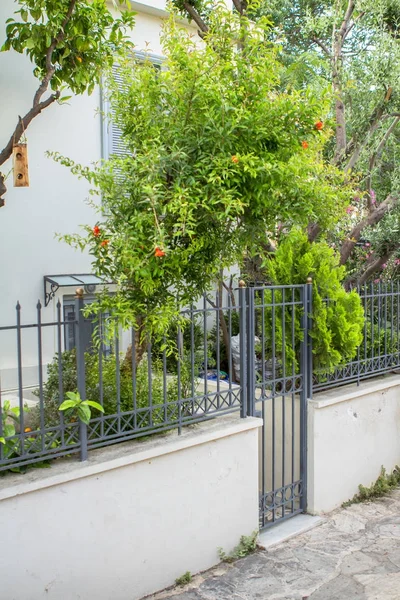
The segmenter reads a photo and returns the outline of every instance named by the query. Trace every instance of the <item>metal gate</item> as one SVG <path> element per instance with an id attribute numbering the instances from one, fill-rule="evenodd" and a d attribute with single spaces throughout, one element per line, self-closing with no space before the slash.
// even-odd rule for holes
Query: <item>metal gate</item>
<path id="1" fill-rule="evenodd" d="M 249 416 L 257 416 L 263 419 L 260 441 L 260 470 L 259 474 L 260 506 L 260 528 L 263 529 L 306 510 L 307 458 L 306 429 L 307 425 L 306 402 L 311 395 L 310 367 L 312 358 L 311 338 L 309 334 L 312 296 L 311 280 L 308 284 L 291 286 L 255 286 L 241 289 L 241 318 L 240 323 L 243 363 L 241 367 L 241 381 L 243 393 L 242 406 Z"/>

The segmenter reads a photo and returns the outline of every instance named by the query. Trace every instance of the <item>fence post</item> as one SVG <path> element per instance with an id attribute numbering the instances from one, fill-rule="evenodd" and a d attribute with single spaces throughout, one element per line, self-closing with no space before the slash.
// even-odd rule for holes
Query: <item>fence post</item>
<path id="1" fill-rule="evenodd" d="M 307 447 L 308 443 L 307 438 L 307 408 L 310 390 L 312 394 L 312 361 L 310 364 L 310 354 L 313 348 L 310 346 L 311 340 L 309 333 L 310 329 L 310 305 L 312 285 L 312 279 L 308 278 L 307 283 L 302 286 L 301 291 L 301 299 L 303 307 L 303 311 L 301 319 L 301 327 L 304 332 L 300 347 L 300 371 L 303 379 L 300 395 L 300 465 L 301 495 L 301 508 L 304 513 L 307 509 Z"/>
<path id="2" fill-rule="evenodd" d="M 246 314 L 247 304 L 246 299 L 246 285 L 244 281 L 240 279 L 239 284 L 239 343 L 240 365 L 240 389 L 241 411 L 241 418 L 246 418 L 247 414 L 247 342 L 246 327 L 247 323 Z"/>
<path id="3" fill-rule="evenodd" d="M 83 312 L 84 301 L 83 296 L 84 292 L 82 288 L 76 288 L 75 305 L 75 327 L 77 374 L 77 383 L 78 391 L 82 400 L 86 400 L 85 356 L 84 333 L 84 319 Z M 86 461 L 88 456 L 87 437 L 87 425 L 80 421 L 79 426 L 80 450 L 80 461 Z"/>
<path id="4" fill-rule="evenodd" d="M 312 338 L 310 334 L 312 330 L 313 325 L 312 310 L 312 291 L 313 281 L 311 277 L 308 277 L 306 286 L 307 296 L 307 303 L 306 301 L 307 309 L 306 327 L 307 337 L 307 355 L 306 359 L 307 363 L 307 399 L 312 399 L 313 395 L 313 365 Z"/>
<path id="5" fill-rule="evenodd" d="M 255 416 L 255 377 L 256 373 L 255 356 L 255 322 L 254 299 L 254 288 L 247 288 L 246 293 L 247 303 L 246 301 L 247 319 L 247 342 L 246 346 L 247 364 L 247 376 L 246 380 L 247 386 L 247 416 Z"/>

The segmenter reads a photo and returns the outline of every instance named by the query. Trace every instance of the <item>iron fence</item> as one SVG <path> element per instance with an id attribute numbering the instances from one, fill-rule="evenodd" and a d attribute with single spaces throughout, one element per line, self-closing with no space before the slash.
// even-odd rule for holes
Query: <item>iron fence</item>
<path id="1" fill-rule="evenodd" d="M 7 355 L 15 356 L 16 390 L 0 389 L 0 470 L 23 469 L 28 465 L 79 453 L 82 460 L 86 459 L 88 450 L 176 428 L 180 432 L 183 426 L 239 410 L 243 405 L 243 388 L 235 374 L 231 339 L 238 338 L 239 314 L 244 308 L 237 303 L 234 291 L 226 295 L 225 304 L 219 292 L 205 295 L 200 305 L 183 310 L 180 319 L 161 340 L 142 340 L 134 329 L 127 333 L 121 332 L 109 316 L 102 316 L 97 320 L 94 337 L 88 336 L 88 322 L 85 317 L 83 296 L 81 290 L 75 301 L 75 311 L 64 320 L 60 301 L 56 307 L 56 320 L 44 322 L 41 302 L 37 304 L 35 322 L 23 323 L 21 305 L 17 304 L 15 325 L 0 327 L 0 342 Z M 73 409 L 62 412 L 58 409 L 66 397 L 67 392 L 79 392 L 81 398 L 98 402 L 103 408 L 104 414 L 92 407 L 90 422 L 86 425 L 78 419 Z M 38 383 L 34 392 L 34 402 L 24 379 L 33 377 Z M 76 341 L 73 349 L 69 343 L 72 338 Z"/>
<path id="2" fill-rule="evenodd" d="M 400 369 L 400 287 L 399 282 L 371 284 L 355 288 L 360 297 L 364 312 L 363 340 L 352 359 L 344 364 L 338 366 L 330 371 L 312 372 L 312 364 L 309 368 L 312 375 L 312 390 L 316 392 L 351 383 L 359 383 L 363 380 L 382 375 Z"/>
<path id="3" fill-rule="evenodd" d="M 310 283 L 296 286 L 271 286 L 259 285 L 205 295 L 200 303 L 183 311 L 179 322 L 171 327 L 162 340 L 142 340 L 134 330 L 127 333 L 118 330 L 110 315 L 103 315 L 97 320 L 94 338 L 85 316 L 83 296 L 78 294 L 73 308 L 63 312 L 60 301 L 56 306 L 53 320 L 45 320 L 46 311 L 39 301 L 33 318 L 25 320 L 21 306 L 17 303 L 15 324 L 0 328 L 0 354 L 2 378 L 0 382 L 0 471 L 19 469 L 55 458 L 77 454 L 84 460 L 90 449 L 174 429 L 236 411 L 242 416 L 257 415 L 264 419 L 262 446 L 263 465 L 260 474 L 261 522 L 263 526 L 304 509 L 306 482 L 305 455 L 306 401 L 314 392 L 376 376 L 400 368 L 400 284 L 370 285 L 358 290 L 365 313 L 364 338 L 353 359 L 329 372 L 313 372 L 312 325 L 312 287 Z M 93 408 L 88 426 L 79 421 L 73 411 L 60 412 L 59 408 L 69 391 L 79 392 L 81 398 L 96 401 L 104 408 L 104 414 Z M 15 373 L 15 386 L 7 382 L 5 373 Z M 34 396 L 26 391 L 35 382 Z"/>
<path id="4" fill-rule="evenodd" d="M 55 321 L 44 322 L 42 318 L 42 306 L 39 301 L 36 308 L 36 321 L 29 323 L 23 323 L 21 305 L 17 303 L 15 325 L 0 327 L 1 346 L 8 354 L 13 351 L 17 362 L 12 363 L 17 387 L 10 399 L 10 392 L 4 392 L 0 385 L 0 471 L 9 470 L 18 470 L 25 465 L 41 463 L 46 459 L 57 458 L 78 452 L 81 447 L 82 426 L 77 421 L 65 421 L 63 413 L 58 413 L 56 422 L 46 419 L 46 407 L 44 398 L 45 376 L 43 365 L 43 345 L 55 336 L 58 366 L 57 385 L 60 399 L 64 397 L 64 382 L 61 366 L 63 328 L 68 326 L 68 322 L 64 321 L 61 314 L 61 303 L 57 304 L 57 317 Z M 37 402 L 31 402 L 34 406 L 29 407 L 28 402 L 24 396 L 24 365 L 34 363 L 38 385 L 35 391 Z M 28 347 L 24 349 L 24 340 Z"/>

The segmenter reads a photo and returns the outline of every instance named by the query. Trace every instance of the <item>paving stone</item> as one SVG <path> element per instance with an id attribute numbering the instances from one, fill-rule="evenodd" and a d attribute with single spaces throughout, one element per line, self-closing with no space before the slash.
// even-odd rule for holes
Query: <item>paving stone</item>
<path id="1" fill-rule="evenodd" d="M 340 570 L 343 575 L 352 575 L 360 573 L 370 572 L 378 568 L 380 564 L 379 558 L 378 556 L 374 557 L 373 555 L 362 552 L 354 552 L 344 558 L 341 564 Z"/>
<path id="2" fill-rule="evenodd" d="M 198 593 L 197 591 L 188 591 L 173 596 L 169 595 L 170 596 L 163 596 L 166 598 L 172 598 L 182 600 L 201 600 L 202 598 Z"/>
<path id="3" fill-rule="evenodd" d="M 400 544 L 399 547 L 392 549 L 394 550 L 387 551 L 386 556 L 387 560 L 390 561 L 397 570 L 400 571 Z"/>
<path id="4" fill-rule="evenodd" d="M 365 588 L 366 600 L 399 600 L 400 596 L 400 573 L 392 573 L 388 574 L 362 574 L 354 576 L 355 580 L 362 584 Z"/>
<path id="5" fill-rule="evenodd" d="M 187 589 L 168 591 L 152 596 L 150 600 L 400 600 L 400 489 L 373 503 L 355 505 L 336 511 L 319 527 L 265 551 L 261 551 L 238 561 L 231 565 L 222 565 L 196 578 Z"/>
<path id="6" fill-rule="evenodd" d="M 364 586 L 351 577 L 340 575 L 320 587 L 316 592 L 312 593 L 309 597 L 310 600 L 368 600 L 368 597 L 365 595 Z"/>
<path id="7" fill-rule="evenodd" d="M 367 522 L 367 518 L 361 518 L 350 512 L 343 511 L 335 516 L 333 519 L 333 523 L 336 531 L 353 534 L 358 532 L 364 530 Z"/>

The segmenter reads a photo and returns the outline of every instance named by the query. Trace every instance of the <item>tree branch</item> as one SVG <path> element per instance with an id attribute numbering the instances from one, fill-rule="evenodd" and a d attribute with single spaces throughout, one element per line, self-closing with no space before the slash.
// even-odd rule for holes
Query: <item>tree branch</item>
<path id="1" fill-rule="evenodd" d="M 235 7 L 239 14 L 242 14 L 243 10 L 243 8 L 241 0 L 232 0 Z"/>
<path id="2" fill-rule="evenodd" d="M 382 139 L 378 146 L 376 150 L 371 156 L 369 164 L 369 173 L 367 179 L 366 185 L 369 192 L 368 203 L 368 207 L 370 211 L 372 206 L 370 193 L 371 187 L 371 182 L 372 172 L 375 166 L 376 162 L 381 156 L 384 148 L 390 136 L 396 127 L 400 120 L 400 115 L 395 117 Z"/>
<path id="3" fill-rule="evenodd" d="M 345 39 L 351 30 L 356 24 L 366 13 L 366 11 L 362 11 L 362 12 L 357 15 L 357 16 L 353 21 L 347 28 L 344 35 L 344 39 Z"/>
<path id="4" fill-rule="evenodd" d="M 32 107 L 22 119 L 20 118 L 18 123 L 7 144 L 0 153 L 0 165 L 4 164 L 12 154 L 13 145 L 19 141 L 24 132 L 28 127 L 32 120 L 37 116 L 45 109 L 56 101 L 60 96 L 60 91 L 56 92 L 43 101 L 41 101 L 42 96 L 47 90 L 51 80 L 55 73 L 56 69 L 52 62 L 53 53 L 57 46 L 65 37 L 65 29 L 71 18 L 75 8 L 77 0 L 70 0 L 69 6 L 59 31 L 52 41 L 47 49 L 45 58 L 46 72 L 34 96 Z"/>
<path id="5" fill-rule="evenodd" d="M 348 30 L 349 22 L 355 9 L 355 0 L 349 0 L 345 15 L 340 28 L 339 33 L 341 38 L 343 42 L 348 32 Z"/>
<path id="6" fill-rule="evenodd" d="M 199 28 L 202 33 L 207 33 L 208 31 L 208 27 L 196 9 L 188 2 L 184 2 L 183 5 L 184 8 Z M 201 35 L 200 33 L 200 37 L 205 37 Z"/>
<path id="7" fill-rule="evenodd" d="M 310 243 L 314 242 L 320 233 L 321 231 L 321 226 L 316 223 L 309 223 L 307 230 L 308 236 L 308 240 Z"/>
<path id="8" fill-rule="evenodd" d="M 7 189 L 4 183 L 4 174 L 3 176 L 0 172 L 0 208 L 4 206 L 5 203 L 3 198 L 1 197 L 6 193 Z"/>
<path id="9" fill-rule="evenodd" d="M 394 252 L 396 250 L 393 250 L 375 260 L 364 272 L 359 279 L 358 282 L 361 285 L 365 283 L 374 273 L 382 268 L 382 267 L 388 260 Z"/>
<path id="10" fill-rule="evenodd" d="M 349 22 L 355 9 L 355 0 L 349 0 L 345 14 L 339 30 L 333 29 L 333 46 L 332 69 L 332 79 L 333 89 L 336 96 L 335 107 L 336 129 L 336 146 L 334 160 L 337 163 L 341 161 L 347 147 L 346 132 L 345 106 L 343 100 L 343 94 L 340 75 L 340 70 L 342 58 L 342 50 L 345 37 Z"/>
<path id="11" fill-rule="evenodd" d="M 340 258 L 340 264 L 344 265 L 351 254 L 357 242 L 360 239 L 362 231 L 368 226 L 372 226 L 378 223 L 399 199 L 391 195 L 389 195 L 377 208 L 354 227 L 348 239 L 344 243 L 341 249 Z"/>
<path id="12" fill-rule="evenodd" d="M 355 146 L 355 141 L 351 139 L 346 150 L 347 155 L 353 147 L 354 149 L 353 153 L 344 169 L 345 173 L 353 169 L 359 158 L 362 151 L 366 146 L 371 135 L 377 130 L 382 119 L 388 115 L 384 115 L 385 110 L 385 106 L 389 101 L 391 97 L 393 89 L 389 87 L 382 102 L 374 109 L 369 120 L 370 125 L 365 134 L 364 140 L 359 145 Z M 395 113 L 393 116 L 397 116 Z"/>
<path id="13" fill-rule="evenodd" d="M 22 119 L 20 118 L 16 127 L 7 144 L 0 153 L 0 165 L 4 164 L 12 154 L 12 151 L 14 143 L 18 142 L 23 134 L 24 130 L 26 130 L 33 119 L 41 113 L 45 109 L 56 101 L 60 97 L 60 92 L 56 92 L 44 101 L 33 107 Z"/>
<path id="14" fill-rule="evenodd" d="M 33 106 L 35 106 L 40 103 L 41 98 L 47 89 L 50 82 L 56 70 L 52 62 L 53 53 L 57 46 L 65 37 L 65 29 L 72 16 L 77 0 L 70 0 L 69 8 L 62 23 L 59 31 L 52 41 L 46 52 L 45 65 L 46 63 L 46 73 L 34 97 Z"/>
<path id="15" fill-rule="evenodd" d="M 313 35 L 311 38 L 313 42 L 319 46 L 328 57 L 328 58 L 332 59 L 333 57 L 327 46 L 320 40 L 315 36 Z"/>
<path id="16" fill-rule="evenodd" d="M 223 282 L 223 286 L 224 288 L 227 292 L 228 293 L 231 300 L 231 306 L 236 309 L 236 302 L 233 290 L 233 276 L 231 273 L 229 284 L 229 286 L 228 287 L 224 281 Z"/>
<path id="17" fill-rule="evenodd" d="M 228 358 L 230 355 L 231 341 L 229 332 L 226 320 L 222 306 L 223 306 L 222 297 L 223 299 L 223 269 L 221 269 L 220 274 L 218 285 L 218 305 L 214 302 L 207 296 L 207 300 L 214 309 L 218 310 L 219 320 L 219 324 L 221 328 L 222 332 L 222 336 L 223 342 L 225 346 Z M 233 363 L 232 362 L 232 367 L 233 373 L 231 374 L 234 381 L 236 382 L 237 378 L 235 370 Z M 218 341 L 220 333 L 217 327 L 216 335 Z"/>
<path id="18" fill-rule="evenodd" d="M 376 158 L 380 158 L 380 157 L 388 139 L 396 127 L 400 120 L 400 115 L 396 116 L 379 144 L 375 153 L 374 154 L 374 162 L 372 165 L 373 167 L 376 159 Z"/>

